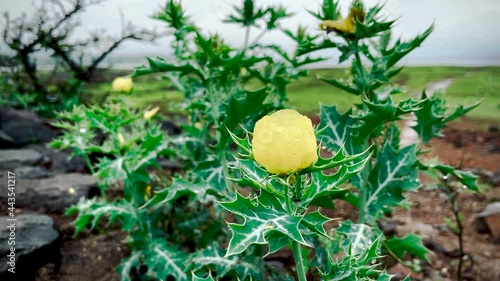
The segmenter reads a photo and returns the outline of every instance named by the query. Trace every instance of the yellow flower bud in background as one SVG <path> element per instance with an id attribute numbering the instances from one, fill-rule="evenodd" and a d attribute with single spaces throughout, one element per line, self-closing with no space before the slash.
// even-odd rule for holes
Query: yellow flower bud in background
<path id="1" fill-rule="evenodd" d="M 341 34 L 346 34 L 355 32 L 355 26 L 353 21 L 351 17 L 348 17 L 344 19 L 342 18 L 337 19 L 339 20 L 326 20 L 320 23 L 320 29 L 330 31 L 334 31 Z"/>
<path id="2" fill-rule="evenodd" d="M 340 34 L 347 34 L 356 32 L 355 25 L 355 21 L 363 23 L 365 19 L 365 14 L 363 5 L 361 1 L 355 1 L 352 6 L 350 10 L 349 15 L 345 18 L 340 17 L 336 20 L 325 20 L 320 23 L 320 29 L 325 30 L 329 32 L 332 31 L 336 32 Z"/>
<path id="3" fill-rule="evenodd" d="M 114 79 L 112 83 L 112 88 L 114 91 L 118 91 L 127 92 L 127 93 L 131 91 L 133 87 L 133 82 L 132 78 L 128 77 L 118 77 Z"/>
<path id="4" fill-rule="evenodd" d="M 240 70 L 240 74 L 242 77 L 246 77 L 248 74 L 248 72 L 246 68 L 241 68 Z"/>
<path id="5" fill-rule="evenodd" d="M 252 149 L 255 160 L 269 172 L 276 174 L 286 174 L 294 171 L 298 171 L 308 167 L 316 162 L 318 158 L 317 149 L 317 144 L 315 135 L 311 120 L 307 117 L 294 110 L 284 109 L 264 117 L 257 122 L 253 132 Z"/>
<path id="6" fill-rule="evenodd" d="M 125 144 L 125 140 L 123 135 L 120 133 L 118 133 L 117 136 L 118 142 L 119 140 L 120 145 L 124 145 Z"/>
<path id="7" fill-rule="evenodd" d="M 152 118 L 160 109 L 160 108 L 161 107 L 158 106 L 154 107 L 154 108 L 147 111 L 143 114 L 143 118 L 146 120 L 148 120 Z"/>

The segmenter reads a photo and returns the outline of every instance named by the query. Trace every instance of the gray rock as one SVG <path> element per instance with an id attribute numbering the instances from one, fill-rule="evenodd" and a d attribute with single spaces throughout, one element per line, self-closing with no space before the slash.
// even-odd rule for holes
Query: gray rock
<path id="1" fill-rule="evenodd" d="M 17 168 L 16 167 L 13 171 L 16 175 L 16 177 L 23 179 L 38 179 L 50 177 L 51 175 L 50 171 L 42 167 L 22 166 Z"/>
<path id="2" fill-rule="evenodd" d="M 54 223 L 52 219 L 45 215 L 19 215 L 15 217 L 16 221 L 8 221 L 13 218 L 4 216 L 0 217 L 0 223 L 3 227 L 0 230 L 0 280 L 34 280 L 37 270 L 49 263 L 53 263 L 57 272 L 61 264 L 61 254 L 60 249 L 62 241 L 58 232 L 54 227 Z M 9 272 L 11 257 L 11 247 L 15 247 L 15 257 L 12 258 L 15 262 L 15 274 Z M 15 240 L 11 239 L 11 230 L 14 230 L 15 236 Z M 12 224 L 16 229 L 7 227 Z M 9 244 L 9 241 L 14 241 L 16 244 Z"/>
<path id="3" fill-rule="evenodd" d="M 495 186 L 500 186 L 500 170 L 498 171 L 497 171 L 488 176 L 487 180 L 490 185 Z"/>
<path id="4" fill-rule="evenodd" d="M 5 150 L 0 150 L 0 170 L 12 170 L 19 167 L 24 166 L 31 166 L 36 164 L 42 160 L 42 155 L 35 150 L 29 149 L 9 149 Z"/>
<path id="5" fill-rule="evenodd" d="M 26 147 L 37 151 L 43 156 L 43 160 L 41 164 L 45 167 L 49 168 L 51 171 L 59 173 L 78 172 L 82 172 L 86 171 L 86 164 L 84 160 L 81 156 L 72 157 L 70 151 L 59 151 L 42 144 L 33 144 Z"/>
<path id="6" fill-rule="evenodd" d="M 476 230 L 480 233 L 490 233 L 495 239 L 500 240 L 500 202 L 495 202 L 487 205 L 483 211 L 476 216 L 475 220 L 476 226 Z"/>
<path id="7" fill-rule="evenodd" d="M 56 136 L 56 132 L 49 126 L 35 112 L 28 110 L 19 110 L 9 107 L 4 106 L 0 108 L 0 130 L 2 130 L 4 137 L 2 137 L 0 143 L 3 148 L 17 148 L 25 146 L 32 143 L 42 143 L 51 141 Z"/>
<path id="8" fill-rule="evenodd" d="M 60 174 L 50 178 L 32 180 L 16 177 L 16 185 L 15 189 L 16 197 L 16 206 L 23 208 L 38 209 L 42 208 L 51 213 L 62 213 L 68 207 L 76 203 L 81 197 L 90 198 L 95 196 L 100 192 L 93 177 L 89 175 L 74 173 L 68 174 Z M 7 181 L 1 177 L 6 177 L 6 173 L 0 175 L 0 189 L 6 190 Z M 1 193 L 0 199 L 6 200 L 7 193 Z"/>
<path id="9" fill-rule="evenodd" d="M 377 223 L 378 226 L 385 236 L 392 236 L 395 234 L 396 230 L 396 222 L 391 220 L 378 220 Z"/>

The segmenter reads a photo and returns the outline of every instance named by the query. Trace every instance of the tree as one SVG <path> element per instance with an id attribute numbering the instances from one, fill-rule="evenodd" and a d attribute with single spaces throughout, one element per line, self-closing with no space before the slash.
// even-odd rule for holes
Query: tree
<path id="1" fill-rule="evenodd" d="M 33 2 L 37 13 L 30 17 L 25 14 L 13 19 L 9 13 L 4 14 L 5 25 L 3 31 L 3 41 L 10 50 L 15 61 L 5 59 L 1 61 L 9 62 L 8 73 L 14 77 L 16 92 L 5 93 L 9 95 L 22 95 L 31 96 L 29 105 L 39 109 L 43 106 L 51 111 L 68 103 L 78 102 L 78 92 L 83 83 L 91 81 L 98 73 L 99 67 L 109 55 L 125 42 L 130 40 L 143 41 L 153 41 L 159 36 L 155 31 L 138 28 L 131 23 L 122 22 L 121 34 L 114 36 L 104 34 L 100 31 L 92 31 L 84 38 L 74 39 L 73 35 L 76 28 L 80 23 L 78 18 L 89 7 L 101 3 L 107 0 L 45 0 Z M 40 72 L 37 62 L 37 57 L 41 54 L 48 55 L 53 59 L 54 63 L 50 71 Z M 57 78 L 61 73 L 70 73 L 70 77 Z M 92 54 L 87 51 L 91 48 L 98 50 Z"/>

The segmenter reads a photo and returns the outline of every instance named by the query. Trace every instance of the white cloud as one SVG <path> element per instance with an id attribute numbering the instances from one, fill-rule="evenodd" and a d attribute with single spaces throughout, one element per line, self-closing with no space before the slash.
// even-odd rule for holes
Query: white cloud
<path id="1" fill-rule="evenodd" d="M 500 34 L 497 29 L 497 23 L 500 16 L 500 0 L 438 0 L 386 0 L 385 5 L 385 14 L 392 18 L 398 18 L 395 29 L 396 34 L 406 39 L 410 38 L 423 31 L 434 22 L 436 26 L 435 31 L 422 47 L 410 55 L 408 62 L 418 64 L 433 62 L 440 63 L 448 62 L 457 64 L 482 63 L 500 63 Z M 126 19 L 140 26 L 163 28 L 161 24 L 149 18 L 164 4 L 166 0 L 109 0 L 99 6 L 90 8 L 82 18 L 82 24 L 78 33 L 84 35 L 86 31 L 104 27 L 112 34 L 120 31 L 120 11 L 124 13 Z M 204 31 L 221 32 L 230 43 L 239 44 L 243 41 L 243 31 L 235 26 L 221 23 L 221 19 L 232 10 L 233 0 L 182 0 L 183 4 L 196 23 L 202 27 Z M 317 28 L 317 21 L 307 13 L 304 9 L 317 10 L 321 0 L 256 0 L 257 4 L 267 5 L 280 3 L 297 14 L 283 24 L 287 27 L 294 28 L 299 24 Z M 128 43 L 118 50 L 117 54 L 164 54 L 168 44 L 163 39 L 157 46 L 144 44 Z M 32 5 L 30 0 L 0 0 L 0 12 L 6 11 L 16 14 L 29 10 Z M 289 41 L 282 34 L 274 33 L 264 37 L 262 42 L 286 45 Z M 341 4 L 344 11 L 349 6 L 350 0 L 341 0 Z M 365 0 L 366 5 L 372 5 L 379 2 L 374 0 Z"/>

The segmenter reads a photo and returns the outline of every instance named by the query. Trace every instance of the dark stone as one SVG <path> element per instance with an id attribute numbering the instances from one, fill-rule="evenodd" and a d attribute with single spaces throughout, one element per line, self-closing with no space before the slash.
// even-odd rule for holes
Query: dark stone
<path id="1" fill-rule="evenodd" d="M 49 171 L 43 167 L 22 166 L 14 169 L 14 172 L 17 178 L 28 179 L 38 179 L 50 177 L 51 175 L 50 171 Z"/>
<path id="2" fill-rule="evenodd" d="M 487 180 L 488 184 L 492 185 L 493 186 L 500 186 L 500 170 L 498 171 L 497 171 L 488 176 Z"/>
<path id="3" fill-rule="evenodd" d="M 43 156 L 43 160 L 41 165 L 53 171 L 58 173 L 81 172 L 85 172 L 87 167 L 84 159 L 80 156 L 71 156 L 70 151 L 60 151 L 47 147 L 41 143 L 36 145 L 30 145 L 26 147 L 33 149 L 37 151 Z"/>
<path id="4" fill-rule="evenodd" d="M 61 264 L 61 254 L 60 249 L 62 241 L 58 232 L 54 227 L 54 223 L 52 219 L 45 215 L 19 215 L 13 218 L 17 221 L 8 221 L 11 217 L 4 216 L 0 217 L 0 223 L 3 227 L 0 230 L 0 280 L 4 281 L 11 280 L 16 280 L 23 281 L 34 280 L 38 269 L 49 263 L 53 263 L 56 273 L 59 269 Z M 15 247 L 15 274 L 8 271 L 10 267 L 8 263 L 10 259 L 9 255 L 11 251 L 10 247 Z M 16 243 L 9 246 L 9 239 L 11 236 L 11 231 L 8 227 L 11 223 L 15 224 L 15 240 L 10 240 Z"/>
<path id="5" fill-rule="evenodd" d="M 385 236 L 389 237 L 390 236 L 394 236 L 394 235 L 396 231 L 396 222 L 394 221 L 378 220 L 377 223 L 378 227 L 381 229 Z"/>
<path id="6" fill-rule="evenodd" d="M 493 124 L 489 126 L 488 131 L 491 132 L 500 132 L 500 128 L 498 124 Z"/>
<path id="7" fill-rule="evenodd" d="M 0 145 L 4 148 L 19 148 L 34 143 L 43 143 L 52 141 L 57 136 L 56 131 L 35 113 L 29 110 L 20 110 L 5 106 L 1 106 L 0 109 L 0 130 L 3 132 L 0 135 Z"/>
<path id="8" fill-rule="evenodd" d="M 163 158 L 162 158 L 158 160 L 158 162 L 159 166 L 163 169 L 175 171 L 178 171 L 182 169 L 182 167 L 181 163 Z"/>
<path id="9" fill-rule="evenodd" d="M 83 197 L 87 198 L 91 198 L 99 194 L 99 190 L 93 177 L 89 175 L 74 173 L 68 174 L 60 174 L 50 178 L 39 179 L 33 180 L 16 177 L 16 206 L 23 208 L 35 209 L 44 209 L 50 213 L 60 213 L 64 212 L 66 208 L 78 202 L 79 198 Z M 7 180 L 1 177 L 6 177 L 6 174 L 0 174 L 0 190 L 7 190 Z M 0 193 L 0 199 L 6 200 L 7 193 Z"/>
<path id="10" fill-rule="evenodd" d="M 34 165 L 38 163 L 42 160 L 42 155 L 35 150 L 31 149 L 8 149 L 6 150 L 0 150 L 0 170 L 12 170 L 18 167 L 25 166 L 30 166 Z"/>
<path id="11" fill-rule="evenodd" d="M 490 233 L 495 239 L 500 240 L 500 202 L 495 202 L 487 205 L 483 211 L 475 217 L 476 231 L 480 233 Z"/>
<path id="12" fill-rule="evenodd" d="M 173 136 L 178 135 L 182 133 L 182 129 L 177 125 L 174 122 L 166 120 L 161 120 L 159 122 L 161 126 L 162 130 L 164 130 L 168 135 L 172 135 Z"/>
<path id="13" fill-rule="evenodd" d="M 500 153 L 500 146 L 495 144 L 488 144 L 487 147 L 487 151 L 490 153 L 497 154 L 495 153 Z"/>

